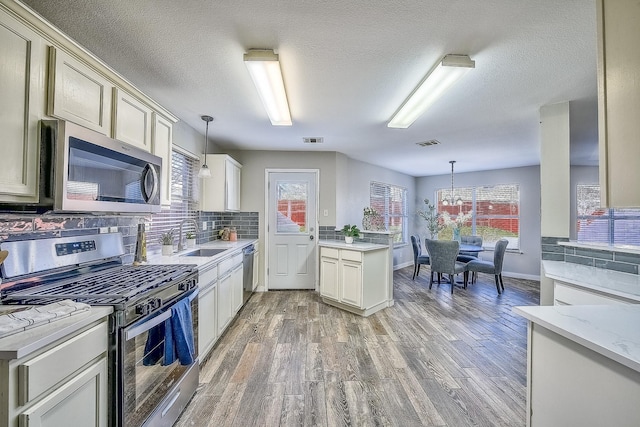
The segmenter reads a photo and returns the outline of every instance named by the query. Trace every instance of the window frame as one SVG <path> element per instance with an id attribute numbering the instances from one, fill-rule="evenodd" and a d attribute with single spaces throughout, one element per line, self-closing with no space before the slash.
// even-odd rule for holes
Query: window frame
<path id="1" fill-rule="evenodd" d="M 377 208 L 376 210 L 384 220 L 385 230 L 390 231 L 391 218 L 399 218 L 401 223 L 401 228 L 400 232 L 394 235 L 394 247 L 397 247 L 408 244 L 408 224 L 409 220 L 408 215 L 408 191 L 406 187 L 396 185 L 377 181 L 370 181 L 370 185 L 369 206 L 375 209 L 378 203 L 373 200 L 379 198 L 384 198 L 384 208 L 381 213 Z M 393 198 L 394 192 L 399 193 L 401 201 L 400 203 L 401 209 L 401 213 L 394 213 L 390 212 L 392 205 L 390 202 Z M 381 188 L 384 192 L 374 192 L 374 188 Z"/>
<path id="2" fill-rule="evenodd" d="M 442 209 L 442 196 L 450 198 L 451 188 L 442 188 L 435 190 L 435 199 L 437 203 L 436 207 L 439 214 L 446 210 L 451 215 L 452 219 L 457 217 L 458 214 L 452 211 L 457 209 L 461 213 L 473 212 L 470 222 L 470 231 L 472 235 L 477 235 L 478 223 L 484 220 L 513 220 L 517 221 L 517 245 L 514 246 L 512 238 L 506 251 L 519 251 L 522 246 L 521 239 L 521 206 L 520 185 L 516 183 L 498 183 L 500 184 L 474 186 L 468 187 L 458 187 L 454 188 L 454 195 L 462 197 L 462 205 L 449 206 L 447 209 Z M 496 187 L 512 187 L 512 189 L 517 195 L 517 201 L 515 210 L 516 214 L 496 214 L 492 215 L 484 214 L 478 214 L 478 189 L 493 188 Z M 483 237 L 483 248 L 492 250 L 495 246 L 495 242 L 490 242 Z"/>

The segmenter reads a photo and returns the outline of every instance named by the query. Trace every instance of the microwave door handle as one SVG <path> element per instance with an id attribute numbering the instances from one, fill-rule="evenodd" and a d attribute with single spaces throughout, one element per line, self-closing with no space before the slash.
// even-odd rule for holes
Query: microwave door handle
<path id="1" fill-rule="evenodd" d="M 157 194 L 158 190 L 158 175 L 155 169 L 152 164 L 147 164 L 143 173 L 141 184 L 141 191 L 143 199 L 147 203 L 155 198 Z M 147 186 L 146 184 L 148 179 L 150 179 L 152 188 L 150 192 L 147 191 Z"/>

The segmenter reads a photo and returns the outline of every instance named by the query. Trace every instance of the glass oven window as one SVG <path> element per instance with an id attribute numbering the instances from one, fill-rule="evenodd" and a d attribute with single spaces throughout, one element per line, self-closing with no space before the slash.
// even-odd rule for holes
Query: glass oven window
<path id="1" fill-rule="evenodd" d="M 140 426 L 162 402 L 172 388 L 186 372 L 191 365 L 181 365 L 177 359 L 168 366 L 164 357 L 165 343 L 165 329 L 170 326 L 170 308 L 149 318 L 143 319 L 125 329 L 121 342 L 123 342 L 123 370 L 122 375 L 124 423 L 127 426 Z M 191 303 L 195 350 L 197 348 L 197 296 Z M 136 335 L 126 340 L 127 330 L 137 330 Z M 146 326 L 156 324 L 158 317 L 169 317 L 154 326 Z M 194 363 L 198 363 L 196 357 Z"/>

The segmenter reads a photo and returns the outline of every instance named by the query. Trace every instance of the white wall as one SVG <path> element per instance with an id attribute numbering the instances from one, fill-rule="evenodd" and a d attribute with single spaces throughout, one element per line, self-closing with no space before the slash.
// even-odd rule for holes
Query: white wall
<path id="1" fill-rule="evenodd" d="M 416 210 L 415 199 L 416 178 L 408 175 L 349 158 L 347 166 L 347 178 L 345 187 L 347 190 L 346 199 L 338 199 L 339 206 L 344 206 L 344 216 L 336 225 L 340 227 L 345 224 L 356 224 L 361 228 L 364 208 L 370 206 L 370 182 L 375 181 L 407 188 L 407 207 L 409 215 L 408 236 L 413 232 L 413 218 Z M 394 266 L 401 266 L 408 264 L 413 265 L 413 252 L 410 244 L 394 248 Z"/>
<path id="2" fill-rule="evenodd" d="M 204 135 L 191 127 L 182 121 L 179 121 L 173 125 L 173 144 L 174 144 L 194 154 L 199 155 L 203 154 L 205 150 L 205 146 Z M 210 139 L 208 146 L 208 153 L 216 153 L 216 145 Z M 204 132 L 204 127 L 205 123 L 203 120 L 203 127 L 202 132 Z"/>
<path id="3" fill-rule="evenodd" d="M 503 275 L 508 276 L 535 279 L 539 279 L 540 269 L 540 248 L 541 244 L 540 223 L 540 168 L 536 166 L 467 173 L 455 173 L 455 187 L 468 187 L 486 185 L 509 184 L 518 184 L 520 189 L 520 253 L 508 252 L 505 256 Z M 423 198 L 435 200 L 435 192 L 442 188 L 450 188 L 450 174 L 444 175 L 417 178 L 415 202 L 418 209 L 424 209 Z M 417 233 L 424 239 L 428 234 L 423 220 L 414 214 Z M 493 260 L 493 252 L 488 252 L 481 253 L 481 258 Z"/>

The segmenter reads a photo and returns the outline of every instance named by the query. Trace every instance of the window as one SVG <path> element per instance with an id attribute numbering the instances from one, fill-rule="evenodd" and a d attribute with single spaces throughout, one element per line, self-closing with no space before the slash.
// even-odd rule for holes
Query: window
<path id="1" fill-rule="evenodd" d="M 169 209 L 164 209 L 160 212 L 153 215 L 151 225 L 148 234 L 148 246 L 160 245 L 160 235 L 174 228 L 174 245 L 179 240 L 178 231 L 180 224 L 183 219 L 192 219 L 197 220 L 197 197 L 198 191 L 197 182 L 197 172 L 199 165 L 199 160 L 174 149 L 172 153 L 171 190 L 171 205 Z M 184 232 L 189 231 L 194 231 L 192 222 L 184 225 Z"/>
<path id="2" fill-rule="evenodd" d="M 401 187 L 372 181 L 370 185 L 370 207 L 374 209 L 384 218 L 385 226 L 388 231 L 399 232 L 394 235 L 394 244 L 403 244 L 407 242 L 407 228 L 408 220 L 406 199 L 407 197 L 407 190 Z"/>
<path id="3" fill-rule="evenodd" d="M 577 240 L 583 242 L 595 242 L 611 244 L 626 244 L 640 246 L 640 209 L 616 209 L 600 208 L 600 185 L 577 184 L 577 220 L 576 224 Z"/>
<path id="4" fill-rule="evenodd" d="M 473 211 L 472 219 L 461 229 L 461 235 L 477 235 L 483 237 L 483 248 L 493 248 L 499 239 L 504 238 L 509 240 L 508 250 L 519 249 L 519 186 L 515 184 L 503 184 L 501 185 L 461 188 L 455 188 L 454 193 L 454 205 L 442 203 L 446 199 L 451 199 L 451 189 L 442 189 L 437 191 L 438 212 L 448 212 L 454 219 L 460 212 L 465 213 Z M 441 239 L 452 239 L 452 232 L 451 228 L 446 228 L 438 234 Z"/>

